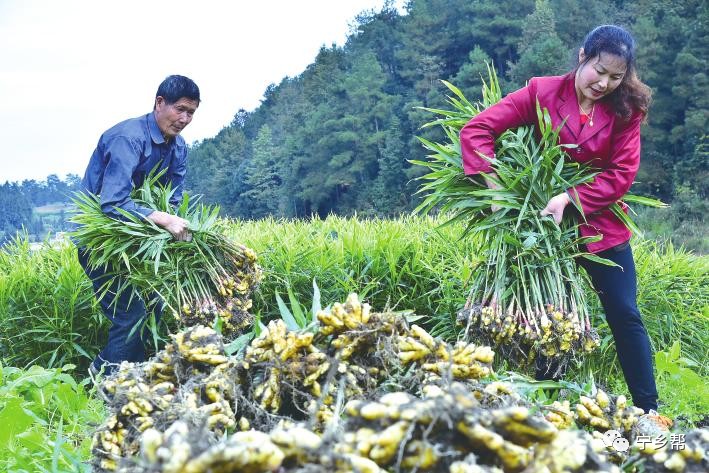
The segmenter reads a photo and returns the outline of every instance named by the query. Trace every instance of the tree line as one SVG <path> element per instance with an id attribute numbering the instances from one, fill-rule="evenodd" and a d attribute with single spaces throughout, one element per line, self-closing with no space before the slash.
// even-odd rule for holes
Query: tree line
<path id="1" fill-rule="evenodd" d="M 244 218 L 258 218 L 269 215 L 297 218 L 331 213 L 388 216 L 411 210 L 415 205 L 416 178 L 421 171 L 408 162 L 426 156 L 416 136 L 439 140 L 438 131 L 419 128 L 434 116 L 419 107 L 444 108 L 446 91 L 440 80 L 447 80 L 460 88 L 470 99 L 479 99 L 481 74 L 486 75 L 486 60 L 495 63 L 505 93 L 515 90 L 533 76 L 565 73 L 573 67 L 584 35 L 596 25 L 611 23 L 624 25 L 637 39 L 639 76 L 654 90 L 654 101 L 643 134 L 642 165 L 633 191 L 670 200 L 680 191 L 705 199 L 708 192 L 706 135 L 709 83 L 707 79 L 707 1 L 641 0 L 637 1 L 603 0 L 591 3 L 577 0 L 410 0 L 401 15 L 389 1 L 378 11 L 367 11 L 358 15 L 344 46 L 322 47 L 313 63 L 296 77 L 288 77 L 266 89 L 260 106 L 251 111 L 239 110 L 231 123 L 212 138 L 196 143 L 190 150 L 187 188 L 221 205 L 224 214 Z"/>
<path id="2" fill-rule="evenodd" d="M 643 128 L 642 163 L 633 192 L 675 201 L 700 220 L 707 209 L 707 127 L 709 84 L 705 51 L 709 50 L 709 8 L 704 0 L 641 0 L 630 2 L 619 0 L 409 0 L 402 14 L 388 0 L 380 10 L 365 11 L 356 17 L 344 46 L 322 47 L 313 62 L 302 73 L 266 87 L 261 105 L 252 111 L 238 110 L 232 121 L 215 136 L 191 145 L 186 189 L 204 195 L 207 202 L 220 204 L 223 214 L 243 218 L 258 218 L 266 216 L 299 217 L 333 214 L 389 217 L 415 208 L 418 170 L 408 161 L 426 158 L 417 136 L 435 140 L 442 138 L 435 129 L 420 129 L 435 116 L 420 107 L 445 108 L 446 89 L 439 80 L 451 81 L 473 100 L 480 98 L 480 77 L 486 75 L 486 61 L 495 64 L 505 94 L 521 86 L 532 76 L 564 73 L 573 67 L 584 35 L 597 24 L 616 23 L 630 29 L 638 42 L 637 63 L 640 78 L 654 89 L 648 124 Z M 44 181 L 28 180 L 0 185 L 0 232 L 31 226 L 46 229 L 47 223 L 32 214 L 32 208 L 54 202 L 68 202 L 67 196 L 81 184 L 78 175 L 68 175 L 64 180 L 52 174 Z"/>
<path id="3" fill-rule="evenodd" d="M 32 235 L 41 237 L 49 231 L 55 232 L 67 229 L 66 214 L 62 209 L 53 214 L 45 215 L 36 214 L 34 208 L 50 204 L 66 204 L 70 202 L 72 194 L 81 188 L 81 178 L 75 174 L 67 174 L 64 179 L 52 173 L 44 180 L 27 179 L 20 182 L 6 182 L 0 186 L 0 242 L 13 237 L 18 231 L 23 230 Z"/>

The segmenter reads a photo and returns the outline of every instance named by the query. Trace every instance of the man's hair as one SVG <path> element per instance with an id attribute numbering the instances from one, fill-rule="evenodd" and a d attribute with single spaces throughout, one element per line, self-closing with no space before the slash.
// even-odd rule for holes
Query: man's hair
<path id="1" fill-rule="evenodd" d="M 177 75 L 169 75 L 159 86 L 156 93 L 156 99 L 159 95 L 164 98 L 167 104 L 173 104 L 183 97 L 200 102 L 200 92 L 198 87 L 195 82 L 185 76 Z"/>

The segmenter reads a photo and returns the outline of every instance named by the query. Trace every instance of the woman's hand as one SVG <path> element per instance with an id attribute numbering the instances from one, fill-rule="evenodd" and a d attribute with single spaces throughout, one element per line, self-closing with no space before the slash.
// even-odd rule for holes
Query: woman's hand
<path id="1" fill-rule="evenodd" d="M 486 184 L 489 189 L 494 190 L 498 189 L 502 186 L 500 186 L 494 182 L 487 176 L 485 176 L 484 179 Z M 491 208 L 492 212 L 495 212 L 500 209 L 500 207 L 492 203 Z M 489 174 L 490 177 L 497 178 L 496 172 L 495 174 L 494 172 Z"/>
<path id="2" fill-rule="evenodd" d="M 570 199 L 567 193 L 565 192 L 551 198 L 544 209 L 540 213 L 541 216 L 552 215 L 556 224 L 560 224 L 563 214 L 565 207 L 570 203 Z"/>

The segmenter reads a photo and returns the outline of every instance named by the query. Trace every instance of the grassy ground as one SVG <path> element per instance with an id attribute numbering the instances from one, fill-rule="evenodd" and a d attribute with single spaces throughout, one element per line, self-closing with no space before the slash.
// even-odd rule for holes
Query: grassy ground
<path id="1" fill-rule="evenodd" d="M 308 308 L 311 304 L 314 280 L 319 287 L 324 305 L 344 300 L 348 293 L 357 292 L 376 308 L 391 307 L 423 315 L 422 323 L 443 335 L 454 336 L 454 314 L 464 303 L 467 282 L 477 260 L 474 241 L 457 239 L 461 229 L 454 226 L 438 229 L 436 220 L 417 218 L 382 220 L 331 217 L 324 220 L 281 221 L 269 219 L 250 222 L 224 221 L 224 232 L 230 237 L 255 249 L 267 274 L 256 297 L 253 311 L 264 320 L 278 316 L 277 292 L 286 299 L 289 287 L 294 298 Z M 70 362 L 79 365 L 76 373 L 82 373 L 105 339 L 106 322 L 101 316 L 92 295 L 91 287 L 76 259 L 75 249 L 71 246 L 31 251 L 27 243 L 21 241 L 0 250 L 0 354 L 4 363 L 19 366 L 38 364 L 47 367 L 58 367 Z M 664 354 L 658 366 L 658 380 L 665 407 L 673 415 L 685 415 L 694 420 L 709 412 L 708 399 L 693 382 L 695 373 L 706 387 L 709 374 L 709 362 L 705 351 L 709 340 L 709 257 L 696 255 L 667 243 L 637 240 L 634 245 L 639 277 L 639 302 L 656 353 Z M 578 363 L 566 377 L 581 384 L 594 380 L 620 394 L 625 390 L 612 341 L 595 297 L 591 297 L 596 324 L 603 338 L 601 349 Z M 498 369 L 507 368 L 500 361 Z"/>

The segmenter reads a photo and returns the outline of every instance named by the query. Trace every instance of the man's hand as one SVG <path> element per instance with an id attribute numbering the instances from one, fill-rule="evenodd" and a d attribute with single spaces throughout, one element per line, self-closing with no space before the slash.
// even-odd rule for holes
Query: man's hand
<path id="1" fill-rule="evenodd" d="M 172 234 L 175 239 L 179 241 L 191 241 L 192 236 L 188 228 L 189 222 L 183 218 L 160 211 L 155 211 L 146 217 L 159 226 L 165 229 Z"/>
<path id="2" fill-rule="evenodd" d="M 552 215 L 556 223 L 560 225 L 565 207 L 570 203 L 570 199 L 567 193 L 565 192 L 551 198 L 544 209 L 540 213 L 541 216 Z"/>

